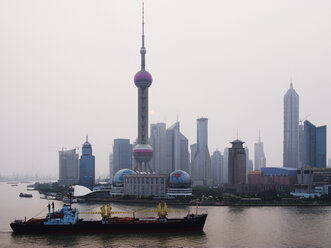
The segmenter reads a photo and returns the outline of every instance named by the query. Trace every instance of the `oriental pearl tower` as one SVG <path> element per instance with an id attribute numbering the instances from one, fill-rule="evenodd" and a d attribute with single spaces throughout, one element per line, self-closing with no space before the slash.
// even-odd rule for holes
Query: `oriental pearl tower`
<path id="1" fill-rule="evenodd" d="M 153 153 L 153 149 L 148 143 L 148 89 L 152 82 L 152 77 L 150 73 L 145 70 L 145 58 L 146 50 L 144 44 L 144 4 L 143 2 L 142 13 L 142 46 L 140 50 L 141 58 L 141 70 L 136 73 L 134 77 L 134 82 L 138 89 L 138 137 L 137 144 L 133 150 L 133 154 L 136 164 L 134 170 L 139 173 L 142 172 L 148 172 L 153 173 L 148 163 L 152 159 Z"/>

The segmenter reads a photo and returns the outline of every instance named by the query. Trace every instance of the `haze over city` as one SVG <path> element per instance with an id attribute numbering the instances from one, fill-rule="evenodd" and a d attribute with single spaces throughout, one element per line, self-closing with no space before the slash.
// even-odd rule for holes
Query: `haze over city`
<path id="1" fill-rule="evenodd" d="M 331 103 L 329 65 L 331 54 L 330 12 L 331 3 L 327 1 L 207 1 L 147 1 L 145 2 L 146 68 L 153 76 L 153 83 L 149 89 L 150 123 L 166 122 L 168 127 L 178 119 L 183 133 L 191 144 L 196 142 L 196 118 L 208 117 L 209 149 L 211 153 L 217 148 L 222 152 L 237 137 L 246 142 L 252 160 L 253 149 L 260 129 L 268 166 L 282 166 L 283 138 L 283 97 L 292 82 L 294 88 L 300 97 L 300 119 L 306 117 L 316 125 L 329 125 L 331 121 L 329 107 Z M 83 144 L 87 133 L 96 159 L 96 174 L 108 174 L 109 156 L 114 138 L 130 138 L 132 142 L 137 136 L 137 89 L 134 84 L 133 77 L 140 67 L 141 17 L 141 1 L 0 1 L 0 52 L 0 75 L 1 148 L 0 166 L 2 175 L 20 172 L 44 175 L 58 175 L 58 151 L 64 147 L 70 149 Z"/>

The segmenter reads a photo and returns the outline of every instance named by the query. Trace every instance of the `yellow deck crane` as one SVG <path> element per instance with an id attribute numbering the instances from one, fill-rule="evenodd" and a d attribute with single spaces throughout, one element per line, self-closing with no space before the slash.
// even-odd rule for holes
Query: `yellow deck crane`
<path id="1" fill-rule="evenodd" d="M 133 213 L 130 211 L 112 211 L 111 212 L 112 208 L 110 204 L 107 204 L 107 212 L 106 209 L 105 205 L 102 205 L 100 208 L 101 211 L 97 211 L 83 212 L 79 212 L 82 214 L 99 214 L 103 217 L 101 218 L 111 218 L 111 215 L 114 214 L 118 214 Z"/>
<path id="2" fill-rule="evenodd" d="M 159 218 L 163 219 L 169 214 L 167 213 L 182 212 L 188 212 L 189 215 L 189 211 L 185 210 L 169 210 L 166 203 L 164 202 L 160 203 L 159 202 L 158 205 L 157 209 L 140 210 L 134 211 L 112 211 L 112 208 L 110 204 L 107 204 L 107 206 L 103 205 L 100 207 L 100 211 L 96 211 L 82 212 L 79 213 L 83 214 L 99 214 L 101 215 L 103 219 L 107 219 L 111 218 L 111 215 L 114 214 L 133 214 L 133 218 L 135 218 L 135 213 L 138 212 L 152 212 L 157 213 Z"/>

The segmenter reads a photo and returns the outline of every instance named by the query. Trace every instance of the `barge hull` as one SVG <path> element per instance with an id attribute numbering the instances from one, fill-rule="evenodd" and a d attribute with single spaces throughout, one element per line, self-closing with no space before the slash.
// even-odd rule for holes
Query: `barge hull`
<path id="1" fill-rule="evenodd" d="M 41 223 L 39 224 L 29 224 L 25 222 L 21 223 L 11 223 L 10 226 L 15 234 L 53 234 L 57 233 L 70 234 L 83 234 L 104 233 L 108 234 L 117 233 L 158 233 L 183 232 L 202 231 L 206 220 L 207 215 L 200 215 L 184 219 L 170 219 L 166 222 L 146 222 L 139 220 L 126 223 L 111 223 L 105 224 L 101 221 L 79 221 L 75 224 L 67 225 L 45 225 Z"/>

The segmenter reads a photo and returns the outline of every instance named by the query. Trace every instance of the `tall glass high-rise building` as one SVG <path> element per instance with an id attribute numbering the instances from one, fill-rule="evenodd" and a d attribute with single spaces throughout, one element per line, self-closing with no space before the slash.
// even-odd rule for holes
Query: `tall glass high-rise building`
<path id="1" fill-rule="evenodd" d="M 167 156 L 166 163 L 167 173 L 170 173 L 176 170 L 182 170 L 186 172 L 190 173 L 189 166 L 189 161 L 188 140 L 180 131 L 180 124 L 178 121 L 175 123 L 166 130 L 167 144 Z"/>
<path id="2" fill-rule="evenodd" d="M 79 162 L 79 184 L 91 189 L 94 187 L 95 183 L 95 157 L 92 153 L 92 147 L 90 143 L 88 141 L 88 137 L 86 137 L 86 141 L 83 145 L 82 150 L 82 155 Z"/>
<path id="3" fill-rule="evenodd" d="M 215 150 L 211 157 L 211 169 L 212 173 L 213 185 L 215 185 L 217 186 L 222 184 L 223 182 L 223 157 L 220 151 L 219 150 Z"/>
<path id="4" fill-rule="evenodd" d="M 130 144 L 130 140 L 128 139 L 114 139 L 113 152 L 113 174 L 112 176 L 118 171 L 125 168 L 132 169 L 132 144 Z"/>
<path id="5" fill-rule="evenodd" d="M 307 120 L 304 123 L 304 142 L 305 146 L 304 152 L 305 156 L 305 163 L 303 163 L 307 166 L 312 166 L 320 168 L 326 168 L 326 126 L 323 126 L 317 127 Z"/>
<path id="6" fill-rule="evenodd" d="M 283 167 L 298 168 L 299 166 L 299 96 L 293 88 L 293 85 L 291 81 L 290 88 L 284 96 L 284 126 L 283 161 Z"/>
<path id="7" fill-rule="evenodd" d="M 153 171 L 154 172 L 158 174 L 170 173 L 171 172 L 166 172 L 166 158 L 167 152 L 166 148 L 167 144 L 166 133 L 166 124 L 164 123 L 157 123 L 155 124 L 151 124 L 150 133 L 149 143 L 153 149 L 153 156 L 150 162 L 150 165 Z"/>
<path id="8" fill-rule="evenodd" d="M 208 186 L 212 185 L 211 165 L 211 161 L 208 146 L 208 118 L 198 118 L 197 121 L 197 143 L 196 147 L 191 145 L 191 154 L 192 158 L 191 163 L 191 173 L 193 185 L 204 185 Z"/>
<path id="9" fill-rule="evenodd" d="M 76 149 L 73 149 L 69 150 L 63 150 L 59 151 L 59 178 L 58 183 L 63 184 L 69 185 L 78 183 L 79 179 L 79 164 L 78 166 L 79 160 L 79 156 L 76 152 Z"/>

